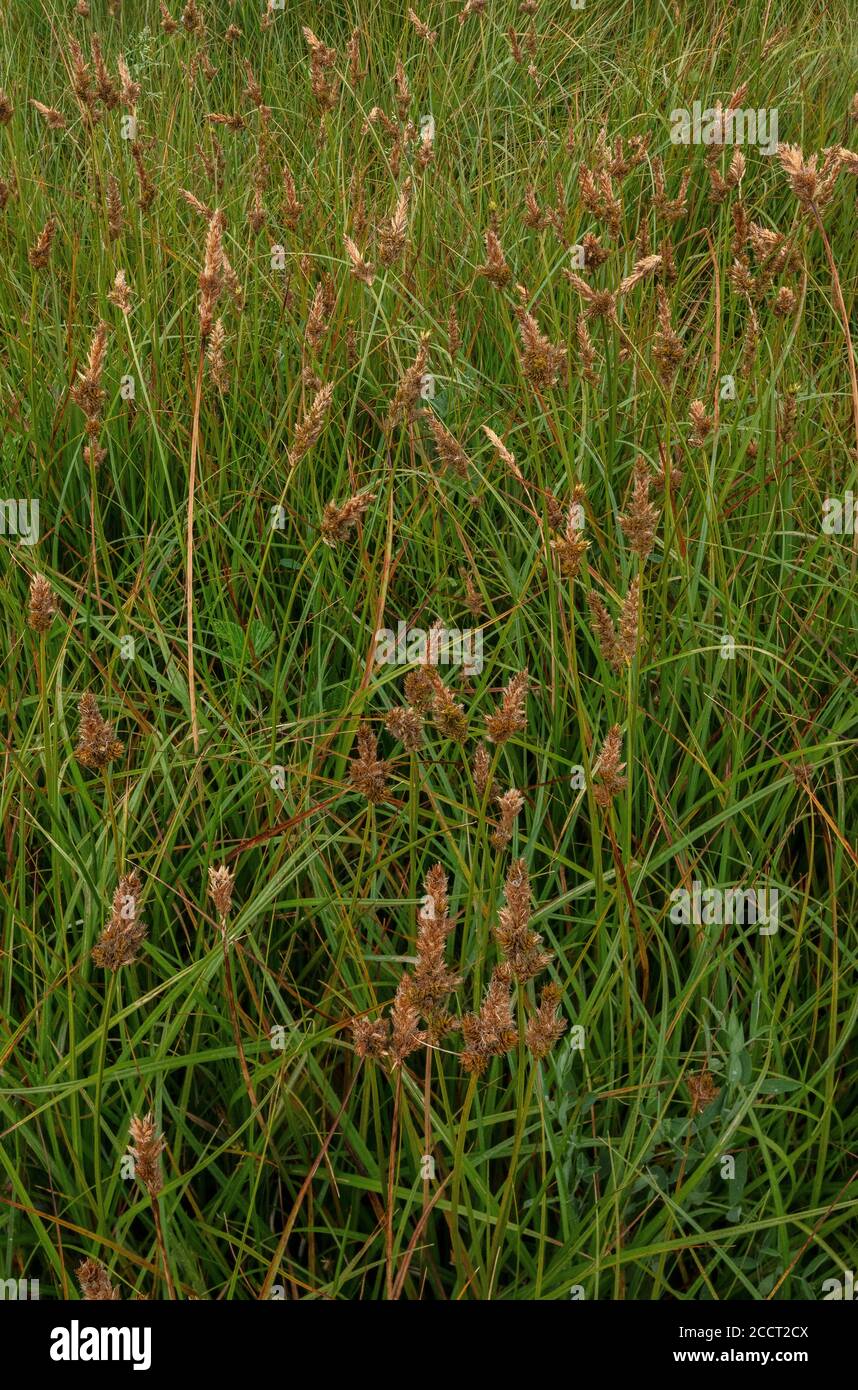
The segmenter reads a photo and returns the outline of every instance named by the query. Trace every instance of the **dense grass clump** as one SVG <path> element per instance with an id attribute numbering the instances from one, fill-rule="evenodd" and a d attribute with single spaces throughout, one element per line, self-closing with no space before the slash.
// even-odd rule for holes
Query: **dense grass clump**
<path id="1" fill-rule="evenodd" d="M 126 0 L 20 0 L 0 12 L 0 313 L 2 732 L 0 921 L 0 1278 L 39 1277 L 43 1297 L 426 1299 L 799 1299 L 854 1265 L 856 936 L 855 629 L 857 157 L 854 8 L 844 0 L 807 4 L 422 0 L 409 5 Z M 766 115 L 768 143 L 675 143 L 676 113 L 699 102 L 722 130 L 737 111 Z"/>

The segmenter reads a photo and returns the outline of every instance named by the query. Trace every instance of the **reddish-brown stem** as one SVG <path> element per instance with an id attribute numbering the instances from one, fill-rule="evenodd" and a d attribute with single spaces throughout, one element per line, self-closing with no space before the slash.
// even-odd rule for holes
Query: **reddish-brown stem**
<path id="1" fill-rule="evenodd" d="M 186 561 L 186 606 L 188 685 L 192 734 L 195 754 L 199 752 L 199 733 L 197 720 L 195 683 L 193 605 L 193 536 L 197 462 L 199 446 L 199 425 L 204 359 L 204 348 L 200 345 L 195 392 L 188 488 Z"/>
<path id="2" fill-rule="evenodd" d="M 386 1270 L 387 1296 L 390 1301 L 394 1299 L 393 1239 L 393 1223 L 398 1132 L 399 1112 L 401 1096 L 401 1068 L 398 1068 L 396 1077 L 388 1172 L 388 1185 L 386 1223 Z"/>
<path id="3" fill-rule="evenodd" d="M 176 1293 L 169 1267 L 163 1233 L 158 1196 L 151 1195 L 151 1203 L 153 1212 L 157 1243 L 164 1271 L 164 1275 L 170 1300 L 175 1300 Z"/>

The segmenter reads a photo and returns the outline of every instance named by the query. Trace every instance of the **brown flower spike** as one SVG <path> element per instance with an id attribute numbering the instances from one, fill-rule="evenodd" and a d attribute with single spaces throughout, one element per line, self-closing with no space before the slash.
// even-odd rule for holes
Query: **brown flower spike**
<path id="1" fill-rule="evenodd" d="M 36 633 L 43 634 L 48 631 L 58 610 L 55 594 L 49 582 L 42 575 L 35 575 L 31 581 L 29 592 L 28 611 L 28 626 Z"/>
<path id="2" fill-rule="evenodd" d="M 376 500 L 376 493 L 366 492 L 354 496 L 338 507 L 335 503 L 330 502 L 326 505 L 321 526 L 321 537 L 328 546 L 333 547 L 346 540 L 371 503 Z"/>
<path id="3" fill-rule="evenodd" d="M 566 1021 L 559 1016 L 559 1005 L 561 994 L 559 987 L 552 982 L 545 985 L 541 991 L 539 1007 L 528 1023 L 526 1029 L 526 1043 L 534 1059 L 538 1061 L 545 1058 L 566 1029 Z"/>
<path id="4" fill-rule="evenodd" d="M 552 958 L 551 954 L 541 949 L 542 938 L 530 927 L 532 900 L 529 876 L 525 860 L 513 860 L 507 874 L 504 887 L 506 903 L 499 911 L 494 936 L 505 958 L 512 977 L 522 984 L 531 979 L 549 964 Z"/>
<path id="5" fill-rule="evenodd" d="M 334 389 L 332 384 L 322 385 L 316 393 L 309 409 L 305 412 L 296 428 L 292 447 L 287 454 L 290 467 L 294 468 L 314 445 L 322 434 L 330 407 Z"/>
<path id="6" fill-rule="evenodd" d="M 402 374 L 388 412 L 385 429 L 391 430 L 402 422 L 409 423 L 413 416 L 420 397 L 421 388 L 427 364 L 429 335 L 425 333 L 421 335 L 415 360 Z"/>
<path id="7" fill-rule="evenodd" d="M 522 303 L 516 310 L 521 341 L 520 358 L 524 376 L 536 390 L 545 391 L 565 381 L 567 366 L 566 348 L 556 346 L 541 332 L 534 316 L 526 311 Z"/>
<path id="8" fill-rule="evenodd" d="M 123 750 L 123 744 L 115 738 L 112 725 L 101 717 L 96 699 L 90 692 L 85 692 L 79 703 L 80 726 L 75 756 L 82 765 L 93 770 L 102 771 L 113 761 L 120 756 Z"/>
<path id="9" fill-rule="evenodd" d="M 28 252 L 28 259 L 32 269 L 44 269 L 48 264 L 57 224 L 55 218 L 50 218 L 46 223 L 33 247 Z"/>
<path id="10" fill-rule="evenodd" d="M 426 420 L 433 436 L 439 459 L 444 467 L 454 472 L 462 478 L 467 478 L 470 464 L 468 456 L 453 434 L 433 412 L 426 410 L 421 413 Z"/>
<path id="11" fill-rule="evenodd" d="M 513 1018 L 510 991 L 511 972 L 509 966 L 505 964 L 495 967 L 479 1014 L 468 1013 L 462 1019 L 461 1026 L 465 1047 L 459 1058 L 464 1070 L 473 1075 L 480 1076 L 485 1072 L 493 1056 L 500 1056 L 516 1047 L 518 1040 L 518 1032 Z"/>
<path id="12" fill-rule="evenodd" d="M 401 741 L 408 752 L 417 752 L 423 744 L 423 718 L 419 711 L 410 706 L 395 707 L 385 718 L 385 727 L 396 738 Z"/>
<path id="13" fill-rule="evenodd" d="M 362 722 L 357 733 L 357 754 L 350 763 L 350 779 L 352 786 L 372 804 L 377 804 L 385 799 L 387 792 L 387 776 L 390 764 L 377 758 L 377 740 L 368 724 Z"/>
<path id="14" fill-rule="evenodd" d="M 645 560 L 653 548 L 659 515 L 658 509 L 649 501 L 649 491 L 652 480 L 648 465 L 642 457 L 638 456 L 635 465 L 632 497 L 627 512 L 619 517 L 620 524 L 628 540 L 631 549 L 639 558 L 641 562 Z"/>
<path id="15" fill-rule="evenodd" d="M 224 865 L 216 867 L 210 866 L 208 872 L 208 889 L 216 910 L 219 920 L 223 923 L 229 915 L 232 899 L 234 880 L 234 874 Z"/>
<path id="16" fill-rule="evenodd" d="M 444 959 L 446 942 L 454 927 L 448 909 L 447 878 L 440 864 L 435 864 L 424 878 L 425 893 L 419 917 L 416 946 L 417 962 L 413 973 L 404 975 L 400 981 L 390 1015 L 392 1035 L 392 1054 L 395 1063 L 399 1063 L 411 1052 L 424 1043 L 436 1043 L 456 1025 L 456 1020 L 445 1006 L 449 996 L 461 982 L 461 977 L 449 970 Z M 421 1018 L 426 1022 L 426 1030 L 421 1030 L 418 1025 Z"/>
<path id="17" fill-rule="evenodd" d="M 207 340 L 214 322 L 214 309 L 223 291 L 224 276 L 223 236 L 225 225 L 224 214 L 218 208 L 212 215 L 208 225 L 205 248 L 203 268 L 199 277 L 200 298 L 199 305 L 200 331 L 203 341 Z"/>
<path id="18" fill-rule="evenodd" d="M 708 1069 L 704 1068 L 700 1073 L 692 1074 L 687 1077 L 686 1082 L 691 1098 L 691 1112 L 693 1117 L 705 1109 L 718 1095 L 721 1090 L 714 1084 L 714 1080 Z"/>
<path id="19" fill-rule="evenodd" d="M 615 626 L 604 603 L 594 590 L 588 590 L 587 599 L 591 615 L 591 624 L 603 659 L 619 674 L 633 659 L 637 648 L 638 634 L 638 607 L 640 587 L 637 576 L 632 582 L 621 609 L 619 631 Z"/>
<path id="20" fill-rule="evenodd" d="M 442 736 L 458 744 L 463 744 L 467 735 L 468 721 L 463 705 L 455 700 L 453 693 L 444 683 L 434 668 L 427 668 L 428 677 L 432 685 L 432 711 L 434 724 Z"/>
<path id="21" fill-rule="evenodd" d="M 427 1041 L 427 1033 L 419 1028 L 419 1012 L 413 996 L 413 980 L 407 975 L 400 980 L 390 1012 L 391 1032 L 391 1042 L 389 1052 L 395 1066 L 401 1065 L 407 1056 Z"/>
<path id="22" fill-rule="evenodd" d="M 158 1135 L 153 1117 L 150 1113 L 142 1118 L 134 1116 L 130 1123 L 130 1133 L 133 1144 L 129 1146 L 129 1151 L 135 1163 L 135 1175 L 150 1197 L 156 1199 L 163 1186 L 160 1158 L 165 1146 L 163 1137 Z"/>
<path id="23" fill-rule="evenodd" d="M 135 961 L 140 944 L 145 939 L 147 928 L 138 915 L 138 900 L 141 890 L 141 883 L 138 875 L 134 871 L 121 877 L 113 898 L 111 916 L 92 952 L 92 958 L 98 966 L 113 972 Z"/>
<path id="24" fill-rule="evenodd" d="M 502 744 L 515 734 L 523 731 L 527 728 L 526 702 L 529 686 L 529 677 L 526 668 L 511 679 L 504 690 L 500 709 L 486 719 L 487 736 L 490 742 Z"/>
<path id="25" fill-rule="evenodd" d="M 115 1301 L 120 1299 L 119 1290 L 114 1288 L 107 1272 L 103 1265 L 97 1260 L 89 1258 L 82 1261 L 77 1268 L 77 1277 L 84 1301 Z"/>
<path id="26" fill-rule="evenodd" d="M 573 490 L 572 499 L 567 512 L 563 536 L 552 538 L 550 545 L 558 559 L 561 576 L 572 580 L 576 576 L 589 545 L 582 537 L 584 520 L 583 503 L 585 493 L 582 484 L 576 484 Z"/>
<path id="27" fill-rule="evenodd" d="M 361 1018 L 353 1021 L 351 1025 L 355 1047 L 360 1058 L 380 1059 L 387 1055 L 390 1041 L 388 1020 L 384 1019 L 372 1020 Z"/>
<path id="28" fill-rule="evenodd" d="M 495 798 L 500 812 L 500 819 L 491 836 L 491 842 L 494 848 L 502 849 L 510 842 L 514 825 L 524 804 L 524 798 L 516 788 L 511 789 Z"/>
<path id="29" fill-rule="evenodd" d="M 492 230 L 488 230 L 485 235 L 486 255 L 486 262 L 477 267 L 477 274 L 486 278 L 497 288 L 504 288 L 510 281 L 512 277 L 512 272 L 505 259 L 500 241 L 496 233 Z"/>
<path id="30" fill-rule="evenodd" d="M 608 807 L 616 795 L 627 786 L 627 779 L 624 774 L 625 764 L 620 761 L 622 749 L 622 733 L 619 725 L 614 725 L 609 731 L 595 765 L 593 795 L 598 805 Z"/>

